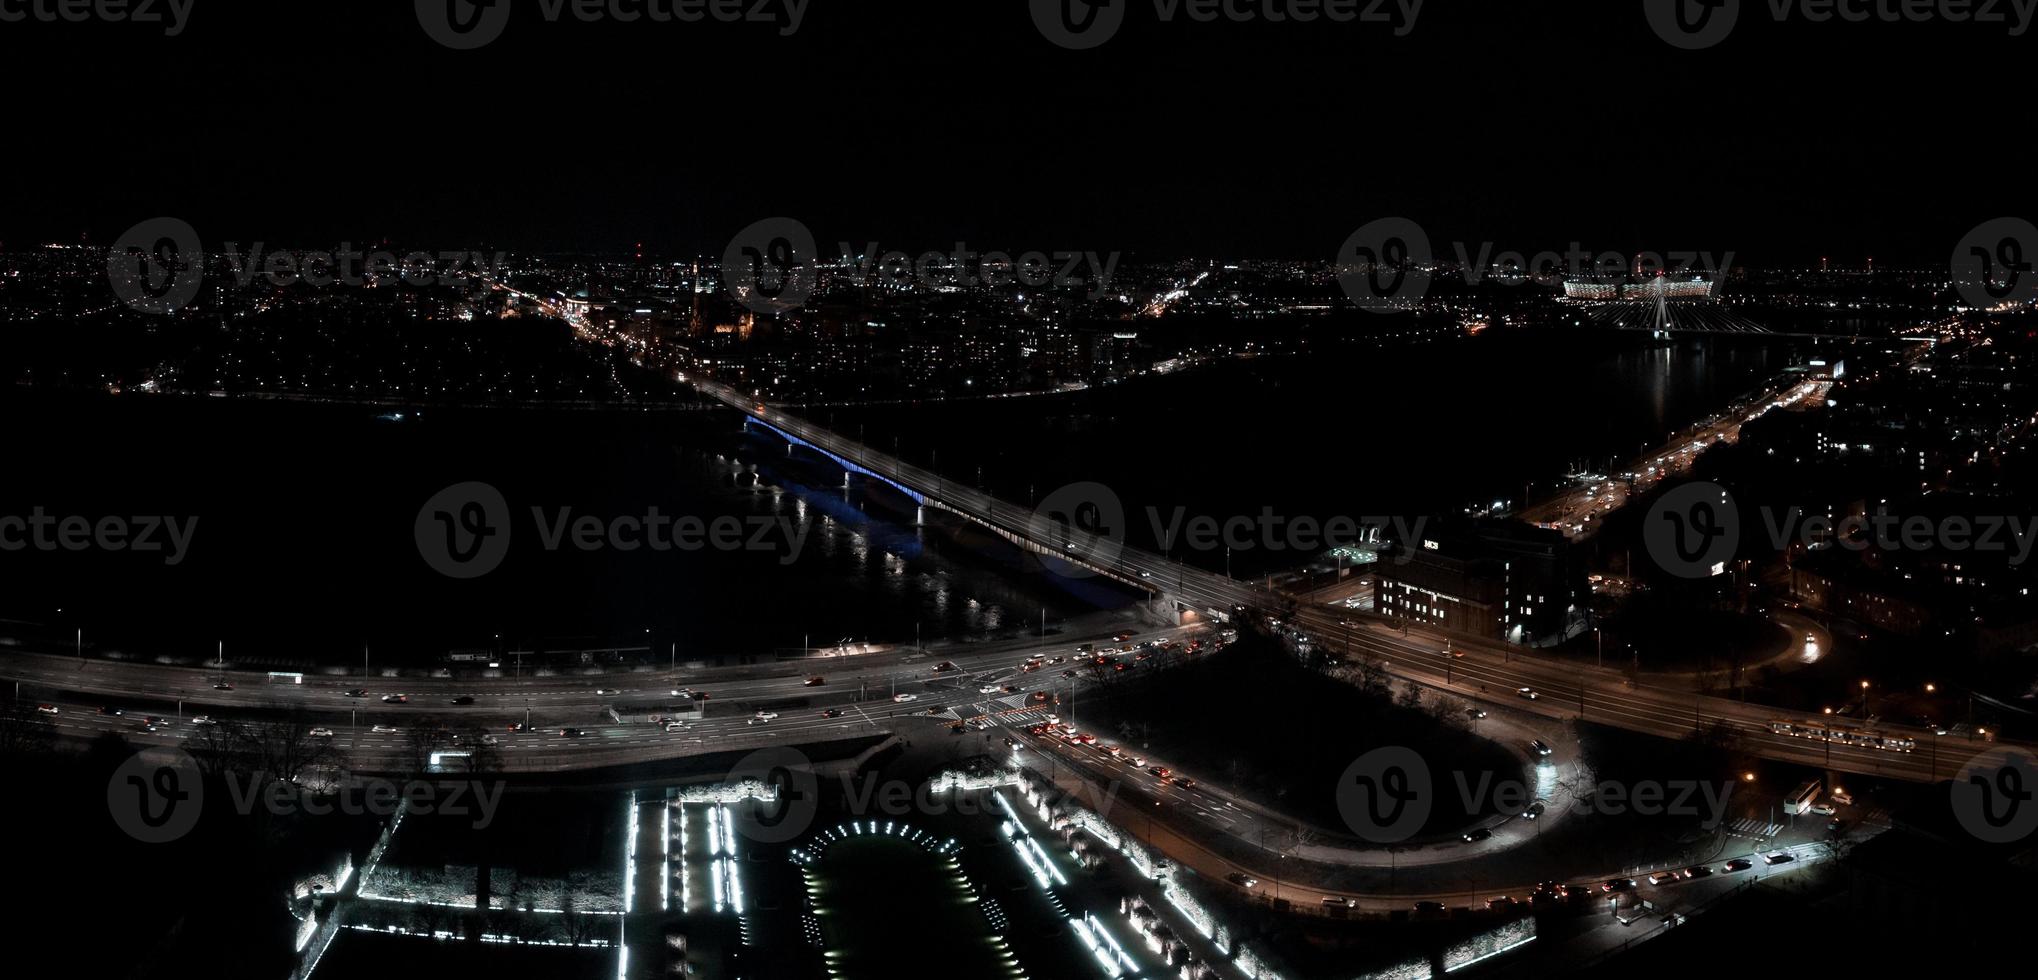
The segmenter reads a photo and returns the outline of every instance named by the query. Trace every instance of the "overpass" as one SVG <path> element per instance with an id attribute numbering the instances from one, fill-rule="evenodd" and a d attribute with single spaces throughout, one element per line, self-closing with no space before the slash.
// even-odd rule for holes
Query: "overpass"
<path id="1" fill-rule="evenodd" d="M 1551 717 L 1574 718 L 1667 738 L 1680 738 L 1724 727 L 1750 752 L 1766 758 L 1846 772 L 1931 782 L 1957 774 L 1962 763 L 1991 746 L 1944 738 L 1924 729 L 1885 724 L 1884 731 L 1913 737 L 1920 748 L 1912 754 L 1773 734 L 1770 722 L 1794 718 L 1793 711 L 1634 682 L 1619 670 L 1578 665 L 1533 655 L 1502 643 L 1444 636 L 1391 627 L 1380 617 L 1327 607 L 1305 606 L 1293 612 L 1293 623 L 1324 649 L 1352 652 L 1383 662 L 1394 676 L 1469 699 L 1503 704 Z M 1226 617 L 1238 607 L 1269 613 L 1290 605 L 1285 595 L 1198 568 L 1075 528 L 876 450 L 709 379 L 685 376 L 681 379 L 743 414 L 749 421 L 905 492 L 919 504 L 953 512 L 1035 553 L 1054 557 L 1167 600 L 1177 613 L 1198 609 Z M 1446 657 L 1447 647 L 1464 656 Z"/>

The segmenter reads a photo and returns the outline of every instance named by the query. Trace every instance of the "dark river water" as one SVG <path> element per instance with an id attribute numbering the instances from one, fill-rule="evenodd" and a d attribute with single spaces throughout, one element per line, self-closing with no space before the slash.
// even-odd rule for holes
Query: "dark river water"
<path id="1" fill-rule="evenodd" d="M 0 397 L 12 439 L 0 515 L 180 520 L 191 539 L 176 565 L 162 552 L 27 547 L 0 552 L 0 633 L 68 642 L 82 626 L 88 646 L 138 655 L 208 656 L 221 641 L 239 662 L 360 664 L 363 645 L 381 663 L 435 663 L 452 651 L 641 649 L 658 660 L 760 655 L 840 642 L 1006 636 L 1131 599 L 1121 592 L 1040 572 L 1028 558 L 915 513 L 909 502 L 755 434 L 730 412 L 436 411 L 391 422 L 380 408 L 233 400 L 52 395 L 15 391 Z M 1483 338 L 1393 350 L 1261 359 L 1073 395 L 923 406 L 813 409 L 812 417 L 950 475 L 1028 502 L 1076 480 L 1100 480 L 1125 499 L 1133 541 L 1151 544 L 1147 513 L 1364 516 L 1433 513 L 1549 481 L 1576 463 L 1631 452 L 1745 391 L 1801 355 L 1785 346 L 1714 341 L 1644 349 Z M 509 546 L 489 574 L 461 581 L 433 570 L 418 544 L 420 508 L 442 489 L 472 480 L 494 487 L 508 508 Z M 545 537 L 578 518 L 640 518 L 655 515 L 741 522 L 743 546 L 733 550 L 587 549 Z M 1232 556 L 1241 574 L 1296 564 L 1307 555 L 1265 552 Z M 1217 567 L 1222 556 L 1198 553 L 1189 559 Z"/>

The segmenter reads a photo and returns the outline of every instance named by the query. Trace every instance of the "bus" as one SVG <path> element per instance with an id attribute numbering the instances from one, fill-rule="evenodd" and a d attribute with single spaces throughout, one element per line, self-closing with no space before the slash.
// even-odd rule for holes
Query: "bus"
<path id="1" fill-rule="evenodd" d="M 1802 784 L 1784 803 L 1784 813 L 1795 815 L 1807 812 L 1817 801 L 1822 789 L 1822 781 L 1815 779 Z"/>

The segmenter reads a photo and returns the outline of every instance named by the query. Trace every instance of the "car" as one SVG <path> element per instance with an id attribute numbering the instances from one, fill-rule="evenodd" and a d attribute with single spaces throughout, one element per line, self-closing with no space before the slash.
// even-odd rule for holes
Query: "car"
<path id="1" fill-rule="evenodd" d="M 1681 873 L 1683 877 L 1687 880 L 1702 878 L 1711 876 L 1713 873 L 1712 869 L 1706 865 L 1697 865 L 1684 869 Z"/>
<path id="2" fill-rule="evenodd" d="M 943 673 L 955 671 L 957 667 L 953 662 L 947 661 L 942 661 L 934 666 L 933 672 L 938 673 Z"/>
<path id="3" fill-rule="evenodd" d="M 1531 701 L 1538 700 L 1540 695 L 1533 688 L 1527 687 L 1522 687 L 1517 690 L 1518 696 Z"/>
<path id="4" fill-rule="evenodd" d="M 980 687 L 979 694 L 992 695 L 1002 693 L 1002 688 L 998 685 L 985 685 Z"/>
<path id="5" fill-rule="evenodd" d="M 1725 863 L 1722 868 L 1723 873 L 1733 873 L 1746 870 L 1752 867 L 1752 861 L 1745 859 L 1734 859 Z"/>
<path id="6" fill-rule="evenodd" d="M 476 699 L 472 696 L 459 696 L 449 700 L 449 704 L 460 706 L 469 706 L 475 704 Z"/>
<path id="7" fill-rule="evenodd" d="M 110 706 L 103 706 L 98 709 L 99 715 L 112 716 L 120 716 L 124 715 L 124 709 Z"/>
<path id="8" fill-rule="evenodd" d="M 494 746 L 498 744 L 500 740 L 494 735 L 485 733 L 480 736 L 479 743 L 485 746 Z"/>
<path id="9" fill-rule="evenodd" d="M 1009 694 L 1020 693 L 1023 689 L 1016 685 L 1004 685 L 1000 688 L 1002 693 Z"/>
<path id="10" fill-rule="evenodd" d="M 1794 861 L 1794 855 L 1788 852 L 1780 851 L 1763 855 L 1763 859 L 1766 865 L 1773 866 L 1789 863 Z"/>
<path id="11" fill-rule="evenodd" d="M 55 706 L 50 704 L 39 704 L 37 710 L 39 713 L 47 715 L 56 715 L 60 713 L 59 709 Z"/>
<path id="12" fill-rule="evenodd" d="M 568 728 L 562 728 L 559 733 L 561 737 L 572 738 L 584 737 L 586 733 L 583 729 L 570 727 Z"/>
<path id="13" fill-rule="evenodd" d="M 597 688 L 594 693 L 598 696 L 607 696 L 616 695 L 622 693 L 620 690 L 607 688 Z"/>
<path id="14" fill-rule="evenodd" d="M 1057 665 L 1066 662 L 1066 657 L 1058 655 L 1046 659 L 1046 663 L 1050 665 Z"/>
<path id="15" fill-rule="evenodd" d="M 679 721 L 668 721 L 664 723 L 663 728 L 666 733 L 675 733 L 683 731 L 685 727 L 684 723 Z"/>
<path id="16" fill-rule="evenodd" d="M 1133 768 L 1139 770 L 1143 770 L 1147 768 L 1147 760 L 1139 756 L 1128 754 L 1120 759 Z"/>
<path id="17" fill-rule="evenodd" d="M 1605 881 L 1600 886 L 1600 890 L 1605 893 L 1622 892 L 1634 889 L 1637 883 L 1633 878 L 1618 878 Z"/>
<path id="18" fill-rule="evenodd" d="M 1126 630 L 1115 634 L 1114 639 L 1121 643 L 1135 636 L 1139 635 L 1136 631 Z"/>
<path id="19" fill-rule="evenodd" d="M 1349 897 L 1327 896 L 1321 899 L 1321 904 L 1327 908 L 1343 909 L 1348 910 L 1357 908 L 1357 900 Z"/>
<path id="20" fill-rule="evenodd" d="M 1167 767 L 1157 766 L 1148 767 L 1147 771 L 1156 776 L 1164 780 L 1170 777 L 1173 773 Z"/>
<path id="21" fill-rule="evenodd" d="M 1844 830 L 1845 826 L 1845 822 L 1838 819 L 1831 819 L 1826 826 L 1826 832 L 1837 834 Z"/>
<path id="22" fill-rule="evenodd" d="M 533 731 L 532 726 L 526 723 L 514 723 L 508 726 L 508 730 L 512 733 L 527 733 Z"/>
<path id="23" fill-rule="evenodd" d="M 1653 887 L 1672 883 L 1682 880 L 1678 872 L 1668 870 L 1650 874 L 1647 880 Z"/>
<path id="24" fill-rule="evenodd" d="M 409 703 L 409 697 L 404 694 L 398 694 L 395 693 L 386 695 L 381 698 L 382 703 L 395 704 L 405 704 Z"/>
<path id="25" fill-rule="evenodd" d="M 1419 916 L 1442 916 L 1446 910 L 1442 903 L 1431 901 L 1415 902 L 1411 910 Z"/>
<path id="26" fill-rule="evenodd" d="M 1488 713 L 1485 709 L 1471 708 L 1468 713 L 1471 719 L 1478 720 L 1488 717 Z"/>
<path id="27" fill-rule="evenodd" d="M 842 709 L 836 708 L 830 708 L 821 711 L 821 717 L 830 719 L 842 717 L 843 713 Z"/>
<path id="28" fill-rule="evenodd" d="M 895 703 L 909 703 L 917 700 L 917 695 L 910 693 L 900 693 L 894 695 L 892 699 Z"/>
<path id="29" fill-rule="evenodd" d="M 1532 740 L 1529 746 L 1530 750 L 1537 756 L 1547 758 L 1553 754 L 1553 749 L 1548 745 L 1540 740 Z"/>
<path id="30" fill-rule="evenodd" d="M 397 734 L 401 730 L 395 727 L 381 724 L 376 724 L 371 728 L 371 732 L 377 734 Z"/>
<path id="31" fill-rule="evenodd" d="M 1192 788 L 1197 784 L 1195 779 L 1186 777 L 1176 776 L 1171 781 L 1177 786 L 1184 789 Z"/>
<path id="32" fill-rule="evenodd" d="M 1807 812 L 1817 815 L 1831 817 L 1837 813 L 1837 809 L 1831 805 L 1823 803 L 1812 805 Z"/>
<path id="33" fill-rule="evenodd" d="M 234 686 L 231 682 L 221 681 L 212 686 L 215 690 L 226 691 L 230 691 L 234 690 Z"/>
<path id="34" fill-rule="evenodd" d="M 215 725 L 218 723 L 208 715 L 198 715 L 191 718 L 191 723 L 196 726 L 210 726 Z"/>
<path id="35" fill-rule="evenodd" d="M 1074 679 L 1079 676 L 1077 671 L 1073 669 L 1062 671 L 1062 677 Z"/>
<path id="36" fill-rule="evenodd" d="M 1524 819 L 1532 820 L 1537 819 L 1546 812 L 1546 804 L 1542 801 L 1536 801 L 1529 806 L 1519 815 Z"/>
<path id="37" fill-rule="evenodd" d="M 1252 889 L 1259 884 L 1257 879 L 1243 873 L 1235 872 L 1227 875 L 1227 880 L 1243 889 Z"/>
<path id="38" fill-rule="evenodd" d="M 1836 804 L 1843 806 L 1852 805 L 1854 802 L 1854 798 L 1844 790 L 1836 788 L 1830 795 L 1830 799 Z"/>
<path id="39" fill-rule="evenodd" d="M 353 689 L 343 692 L 344 696 L 354 698 L 366 698 L 370 693 L 365 689 Z"/>
<path id="40" fill-rule="evenodd" d="M 1514 908 L 1520 904 L 1516 898 L 1504 895 L 1488 899 L 1484 906 L 1489 910 L 1502 910 Z"/>
<path id="41" fill-rule="evenodd" d="M 803 682 L 803 686 L 810 687 L 816 687 L 824 685 L 826 682 L 825 678 L 821 676 L 812 676 L 807 678 Z"/>
<path id="42" fill-rule="evenodd" d="M 1028 700 L 1029 704 L 1046 704 L 1051 700 L 1050 696 L 1047 692 L 1041 691 L 1036 691 L 1029 695 Z"/>
<path id="43" fill-rule="evenodd" d="M 1140 570 L 1138 574 L 1140 578 L 1147 579 L 1152 577 L 1152 572 L 1145 570 Z"/>
<path id="44" fill-rule="evenodd" d="M 754 716 L 755 720 L 761 722 L 768 722 L 776 719 L 779 717 L 778 713 L 769 711 L 757 711 Z"/>
<path id="45" fill-rule="evenodd" d="M 1462 834 L 1461 839 L 1465 842 L 1471 843 L 1480 842 L 1491 838 L 1492 834 L 1491 830 L 1486 828 L 1476 828 Z"/>
<path id="46" fill-rule="evenodd" d="M 332 729 L 321 727 L 309 729 L 308 736 L 315 738 L 331 738 L 335 736 Z"/>
<path id="47" fill-rule="evenodd" d="M 931 715 L 938 715 L 943 713 L 946 709 L 941 706 L 937 705 L 926 708 L 926 714 Z"/>

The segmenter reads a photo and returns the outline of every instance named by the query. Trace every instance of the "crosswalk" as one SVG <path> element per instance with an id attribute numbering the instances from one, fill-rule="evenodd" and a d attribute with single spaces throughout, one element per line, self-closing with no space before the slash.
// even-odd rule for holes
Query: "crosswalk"
<path id="1" fill-rule="evenodd" d="M 1756 839 L 1775 838 L 1782 830 L 1784 825 L 1751 818 L 1743 818 L 1733 822 L 1726 831 L 1729 835 Z"/>

